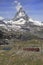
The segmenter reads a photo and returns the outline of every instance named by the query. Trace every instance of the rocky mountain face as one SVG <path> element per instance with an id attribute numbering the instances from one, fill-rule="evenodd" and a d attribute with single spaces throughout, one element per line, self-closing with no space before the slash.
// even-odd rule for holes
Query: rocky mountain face
<path id="1" fill-rule="evenodd" d="M 21 40 L 25 39 L 23 40 L 34 38 L 39 38 L 43 39 L 43 23 L 39 22 L 40 21 L 35 21 L 28 16 L 23 9 L 23 7 L 21 6 L 22 5 L 17 3 L 17 7 L 15 7 L 19 9 L 17 9 L 17 13 L 16 13 L 14 18 L 11 20 L 6 21 L 5 19 L 0 19 L 0 32 L 1 30 L 0 35 L 2 36 L 3 40 L 4 38 L 6 39 L 10 38 L 8 39 L 12 38 L 16 39 L 14 38 L 19 39 L 23 39 Z M 1 32 L 2 32 L 2 33 L 1 34 Z M 0 38 L 1 38 L 1 37 L 0 36 Z"/>

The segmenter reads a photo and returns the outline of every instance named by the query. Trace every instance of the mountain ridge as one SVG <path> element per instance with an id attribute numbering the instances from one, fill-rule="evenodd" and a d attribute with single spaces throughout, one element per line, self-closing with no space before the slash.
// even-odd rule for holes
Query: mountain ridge
<path id="1" fill-rule="evenodd" d="M 1 20 L 0 18 L 0 26 L 1 24 L 0 29 L 1 31 L 1 27 L 2 27 L 9 32 L 12 31 L 13 31 L 14 34 L 15 30 L 17 33 L 18 31 L 22 33 L 24 32 L 24 35 L 26 33 L 30 33 L 30 34 L 40 37 L 38 38 L 43 38 L 43 23 L 39 22 L 40 21 L 35 21 L 27 15 L 25 11 L 23 9 L 22 5 L 18 3 L 17 2 L 16 10 L 18 6 L 18 8 L 17 13 L 16 13 L 14 18 L 10 20 L 6 21 L 7 20 L 3 19 L 3 16 Z M 3 25 L 4 25 L 4 26 L 3 27 Z"/>

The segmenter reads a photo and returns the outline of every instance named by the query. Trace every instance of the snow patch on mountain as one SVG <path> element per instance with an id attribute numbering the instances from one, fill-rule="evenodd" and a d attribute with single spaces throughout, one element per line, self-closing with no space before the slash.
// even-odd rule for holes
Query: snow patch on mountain
<path id="1" fill-rule="evenodd" d="M 30 22 L 31 22 L 35 25 L 41 26 L 42 25 L 43 25 L 41 22 L 42 21 L 37 21 L 30 18 L 29 21 Z"/>
<path id="2" fill-rule="evenodd" d="M 22 18 L 16 21 L 12 22 L 12 24 L 16 24 L 17 26 L 17 24 L 21 25 L 25 24 L 26 21 Z"/>
<path id="3" fill-rule="evenodd" d="M 4 18 L 0 16 L 0 20 L 3 20 Z"/>

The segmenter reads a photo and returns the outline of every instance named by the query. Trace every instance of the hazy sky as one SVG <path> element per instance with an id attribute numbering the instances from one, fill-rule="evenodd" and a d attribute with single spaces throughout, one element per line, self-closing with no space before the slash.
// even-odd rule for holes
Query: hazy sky
<path id="1" fill-rule="evenodd" d="M 18 1 L 21 3 L 25 11 L 28 15 L 29 16 L 35 20 L 43 21 L 43 0 L 17 0 Z M 17 5 L 12 3 L 16 0 L 13 0 L 0 0 L 0 16 L 4 17 L 5 18 L 13 18 L 15 15 L 16 11 L 15 6 Z"/>

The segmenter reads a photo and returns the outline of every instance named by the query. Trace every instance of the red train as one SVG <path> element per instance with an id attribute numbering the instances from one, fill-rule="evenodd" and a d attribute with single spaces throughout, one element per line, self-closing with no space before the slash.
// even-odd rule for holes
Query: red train
<path id="1" fill-rule="evenodd" d="M 23 50 L 28 51 L 34 51 L 39 52 L 41 50 L 38 48 L 23 48 Z"/>

